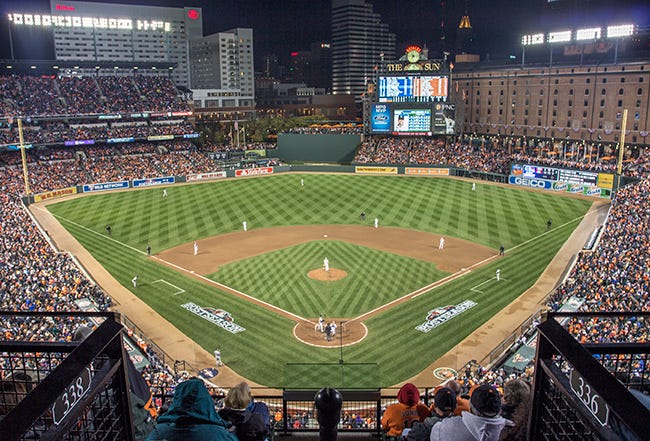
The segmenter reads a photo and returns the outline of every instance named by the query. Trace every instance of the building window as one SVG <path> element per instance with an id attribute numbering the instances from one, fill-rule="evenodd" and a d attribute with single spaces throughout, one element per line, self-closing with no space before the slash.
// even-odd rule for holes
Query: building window
<path id="1" fill-rule="evenodd" d="M 620 88 L 618 94 L 620 95 L 624 95 L 624 89 L 622 88 Z"/>
<path id="2" fill-rule="evenodd" d="M 617 105 L 618 107 L 622 107 L 622 100 L 618 100 Z"/>
<path id="3" fill-rule="evenodd" d="M 605 105 L 605 99 L 602 99 L 600 102 L 600 107 L 604 107 Z"/>
<path id="4" fill-rule="evenodd" d="M 607 78 L 603 78 L 602 81 L 603 84 L 607 82 Z"/>
<path id="5" fill-rule="evenodd" d="M 625 82 L 625 78 L 623 77 L 621 77 L 620 82 L 623 83 Z"/>
<path id="6" fill-rule="evenodd" d="M 574 90 L 572 89 L 569 90 L 569 95 L 573 95 L 574 94 Z"/>
<path id="7" fill-rule="evenodd" d="M 585 93 L 583 94 L 588 95 L 589 95 L 589 89 L 585 89 Z"/>
<path id="8" fill-rule="evenodd" d="M 605 112 L 601 111 L 599 113 L 599 118 L 603 118 L 604 117 L 604 113 Z"/>
<path id="9" fill-rule="evenodd" d="M 586 118 L 587 116 L 587 111 L 583 111 L 583 117 Z"/>
<path id="10" fill-rule="evenodd" d="M 606 89 L 603 88 L 601 91 L 601 95 L 606 95 Z"/>
<path id="11" fill-rule="evenodd" d="M 643 90 L 642 88 L 638 88 L 637 92 L 637 96 L 638 94 L 639 96 L 643 94 Z"/>

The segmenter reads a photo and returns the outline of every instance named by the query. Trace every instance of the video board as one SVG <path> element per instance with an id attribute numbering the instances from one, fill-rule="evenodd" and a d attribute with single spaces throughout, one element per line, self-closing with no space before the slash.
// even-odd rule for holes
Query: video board
<path id="1" fill-rule="evenodd" d="M 370 113 L 370 130 L 372 134 L 390 134 L 398 136 L 427 136 L 451 134 L 455 134 L 455 105 L 447 103 L 425 104 L 415 104 L 410 106 L 400 103 L 372 103 Z"/>
<path id="2" fill-rule="evenodd" d="M 379 76 L 378 81 L 378 102 L 419 102 L 423 103 L 430 102 L 443 102 L 447 100 L 448 96 L 449 79 L 446 75 L 428 76 L 403 75 L 399 76 Z"/>
<path id="3" fill-rule="evenodd" d="M 393 133 L 398 135 L 402 134 L 421 135 L 431 135 L 431 109 L 393 109 Z"/>

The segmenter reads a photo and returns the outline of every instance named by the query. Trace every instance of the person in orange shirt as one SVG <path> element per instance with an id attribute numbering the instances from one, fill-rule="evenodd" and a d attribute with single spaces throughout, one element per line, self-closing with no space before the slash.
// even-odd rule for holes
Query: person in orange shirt
<path id="1" fill-rule="evenodd" d="M 410 429 L 413 422 L 418 421 L 422 422 L 426 417 L 431 415 L 427 406 L 420 402 L 420 395 L 416 386 L 410 383 L 406 383 L 398 393 L 398 403 L 391 404 L 386 409 L 381 420 L 383 430 L 386 432 L 388 437 L 398 437 L 403 435 L 404 429 Z"/>

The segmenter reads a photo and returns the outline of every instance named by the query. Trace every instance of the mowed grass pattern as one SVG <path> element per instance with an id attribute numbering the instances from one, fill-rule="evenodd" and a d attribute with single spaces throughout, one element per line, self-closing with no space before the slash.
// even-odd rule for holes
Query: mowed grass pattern
<path id="1" fill-rule="evenodd" d="M 431 263 L 351 244 L 334 241 L 314 241 L 246 259 L 222 266 L 218 272 L 208 277 L 298 315 L 313 318 L 323 314 L 329 317 L 352 317 L 371 310 L 443 277 L 447 274 L 439 270 Z M 347 271 L 347 277 L 337 281 L 321 281 L 308 278 L 308 272 L 322 267 L 324 257 L 328 257 L 331 267 Z"/>
<path id="2" fill-rule="evenodd" d="M 288 174 L 262 178 L 231 180 L 199 185 L 170 187 L 168 198 L 162 199 L 162 189 L 156 189 L 97 195 L 51 205 L 50 209 L 70 232 L 123 284 L 210 352 L 219 345 L 225 361 L 231 368 L 254 381 L 271 386 L 292 386 L 282 384 L 286 363 L 338 363 L 339 350 L 314 348 L 298 342 L 292 337 L 293 321 L 158 264 L 121 243 L 142 251 L 151 243 L 153 252 L 197 239 L 240 229 L 245 218 L 251 228 L 308 224 L 358 224 L 361 210 L 367 213 L 367 226 L 377 214 L 382 225 L 409 228 L 463 238 L 496 248 L 501 244 L 506 245 L 506 256 L 491 264 L 368 320 L 369 336 L 361 343 L 344 349 L 345 363 L 377 363 L 381 370 L 381 386 L 393 385 L 419 372 L 517 297 L 533 284 L 578 223 L 590 205 L 589 201 L 507 187 L 477 183 L 477 192 L 471 192 L 471 183 L 449 179 L 337 175 Z M 246 331 L 233 335 L 181 308 L 181 303 L 189 302 L 226 309 Z M 426 334 L 415 330 L 430 309 L 467 300 L 475 300 L 478 305 Z M 321 369 L 313 368 L 313 387 L 336 383 L 336 373 L 324 365 Z M 261 278 L 269 283 L 269 292 L 282 288 L 285 282 L 282 278 L 271 278 L 254 273 L 241 276 Z M 153 281 L 162 279 L 187 291 L 174 297 L 173 289 Z M 140 278 L 140 286 L 132 290 L 130 280 L 136 272 Z M 501 268 L 503 280 L 497 284 L 493 280 L 495 268 Z M 107 238 L 104 228 L 109 222 L 113 228 L 113 241 Z M 552 218 L 554 228 L 547 233 L 545 221 Z M 470 289 L 486 281 L 478 293 Z M 300 177 L 305 178 L 305 187 L 300 187 Z"/>

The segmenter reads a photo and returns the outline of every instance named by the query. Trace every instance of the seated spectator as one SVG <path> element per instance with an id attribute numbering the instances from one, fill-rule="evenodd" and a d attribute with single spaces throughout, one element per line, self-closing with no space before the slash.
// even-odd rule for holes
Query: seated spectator
<path id="1" fill-rule="evenodd" d="M 464 410 L 469 412 L 470 408 L 468 399 L 463 397 L 461 393 L 462 389 L 459 383 L 453 379 L 449 379 L 444 382 L 440 385 L 435 388 L 433 392 L 434 394 L 434 400 L 435 398 L 435 394 L 442 388 L 447 388 L 451 389 L 454 393 L 456 397 L 456 406 L 453 413 L 455 416 L 460 416 Z M 433 405 L 431 411 L 433 412 Z"/>
<path id="2" fill-rule="evenodd" d="M 424 422 L 414 422 L 411 429 L 406 436 L 406 441 L 429 441 L 432 427 L 437 423 L 446 418 L 453 416 L 455 410 L 457 405 L 456 393 L 451 389 L 447 387 L 439 387 L 434 395 L 434 402 L 432 406 L 432 416 L 425 418 Z"/>
<path id="3" fill-rule="evenodd" d="M 478 440 L 483 441 L 498 441 L 502 430 L 509 421 L 500 416 L 502 404 L 499 392 L 494 388 L 488 385 L 482 385 L 473 390 L 470 399 L 470 412 L 465 412 L 460 416 L 447 418 L 434 425 L 431 432 L 430 441 Z"/>
<path id="4" fill-rule="evenodd" d="M 176 388 L 171 406 L 168 411 L 159 417 L 152 433 L 146 439 L 150 441 L 162 440 L 173 441 L 237 441 L 235 435 L 229 432 L 224 421 L 215 410 L 213 400 L 201 379 L 194 378 L 179 384 Z"/>
<path id="5" fill-rule="evenodd" d="M 420 395 L 416 386 L 410 383 L 406 383 L 398 393 L 398 403 L 391 404 L 386 408 L 381 421 L 383 430 L 386 432 L 388 437 L 399 437 L 403 435 L 404 429 L 410 429 L 414 421 L 422 421 L 431 415 L 427 406 L 420 402 Z"/>
<path id="6" fill-rule="evenodd" d="M 526 441 L 528 433 L 528 420 L 531 409 L 532 388 L 530 382 L 520 378 L 506 382 L 504 388 L 502 411 L 502 416 L 512 421 L 514 425 L 506 425 L 500 436 L 500 441 Z"/>
<path id="7" fill-rule="evenodd" d="M 225 400 L 225 408 L 219 411 L 219 415 L 226 421 L 233 425 L 231 429 L 236 434 L 239 441 L 262 441 L 267 438 L 270 428 L 270 415 L 267 406 L 262 402 L 257 403 L 253 401 L 248 383 L 242 382 L 230 389 L 227 394 Z"/>

